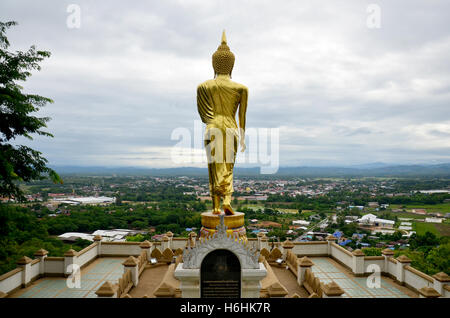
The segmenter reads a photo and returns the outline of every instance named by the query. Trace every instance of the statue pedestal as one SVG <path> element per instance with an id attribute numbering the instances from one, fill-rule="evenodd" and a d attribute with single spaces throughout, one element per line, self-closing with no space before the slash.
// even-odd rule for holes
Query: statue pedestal
<path id="1" fill-rule="evenodd" d="M 207 239 L 200 240 L 193 248 L 189 247 L 183 251 L 183 262 L 179 263 L 174 273 L 175 278 L 181 280 L 180 288 L 182 292 L 182 297 L 221 298 L 254 298 L 260 296 L 261 280 L 267 275 L 267 271 L 263 263 L 259 263 L 259 251 L 249 246 L 243 238 L 247 239 L 245 234 L 238 239 L 230 235 L 225 224 L 243 226 L 243 212 L 232 216 L 216 215 L 209 213 L 202 213 L 202 222 L 205 228 L 214 226 L 217 219 L 219 223 L 214 230 L 215 234 Z M 205 235 L 212 235 L 208 231 Z"/>
<path id="2" fill-rule="evenodd" d="M 234 238 L 234 237 L 238 237 L 241 241 L 247 241 L 246 230 L 244 224 L 244 213 L 236 211 L 234 215 L 224 215 L 224 223 L 227 228 L 227 234 Z M 211 212 L 206 212 L 201 214 L 201 219 L 202 227 L 200 231 L 200 238 L 210 237 L 215 233 L 216 229 L 220 222 L 220 215 L 214 214 Z"/>

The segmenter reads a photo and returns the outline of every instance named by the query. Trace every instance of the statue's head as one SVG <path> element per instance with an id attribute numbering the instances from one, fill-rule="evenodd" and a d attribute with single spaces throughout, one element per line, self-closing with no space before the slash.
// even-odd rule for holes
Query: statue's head
<path id="1" fill-rule="evenodd" d="M 231 75 L 233 69 L 235 58 L 234 54 L 230 50 L 227 44 L 226 36 L 225 35 L 225 31 L 223 31 L 222 39 L 221 44 L 213 55 L 212 58 L 212 62 L 215 74 L 215 76 L 219 74 Z"/>

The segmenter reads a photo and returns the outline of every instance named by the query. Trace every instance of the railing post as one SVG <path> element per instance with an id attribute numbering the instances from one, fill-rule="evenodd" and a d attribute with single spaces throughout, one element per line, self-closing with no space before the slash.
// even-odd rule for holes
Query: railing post
<path id="1" fill-rule="evenodd" d="M 331 244 L 337 240 L 337 238 L 332 235 L 330 235 L 326 237 L 327 245 L 328 243 L 327 248 L 327 253 L 329 257 L 331 254 Z"/>
<path id="2" fill-rule="evenodd" d="M 287 261 L 286 260 L 287 254 L 289 250 L 292 250 L 294 246 L 293 242 L 288 239 L 282 243 L 283 251 L 283 260 Z"/>
<path id="3" fill-rule="evenodd" d="M 150 258 L 150 249 L 152 245 L 148 240 L 146 240 L 140 244 L 140 246 L 141 250 L 146 252 L 147 258 L 148 261 Z"/>
<path id="4" fill-rule="evenodd" d="M 436 298 L 441 297 L 441 294 L 434 289 L 435 288 L 428 287 L 424 287 L 418 290 L 421 298 Z"/>
<path id="5" fill-rule="evenodd" d="M 114 286 L 108 281 L 107 281 L 94 293 L 96 294 L 98 298 L 117 298 L 117 288 Z"/>
<path id="6" fill-rule="evenodd" d="M 443 272 L 441 272 L 432 276 L 434 281 L 433 284 L 434 289 L 440 294 L 444 297 L 445 293 L 444 286 L 448 284 L 450 281 L 450 276 Z"/>
<path id="7" fill-rule="evenodd" d="M 40 275 L 44 275 L 45 271 L 45 258 L 47 257 L 48 253 L 49 252 L 43 249 L 40 249 L 34 253 L 34 256 L 39 259 L 40 259 L 39 268 L 39 273 Z"/>
<path id="8" fill-rule="evenodd" d="M 298 272 L 297 281 L 299 286 L 302 286 L 305 280 L 305 274 L 306 270 L 312 266 L 313 266 L 313 263 L 308 257 L 304 256 L 297 261 L 298 267 L 297 274 Z"/>
<path id="9" fill-rule="evenodd" d="M 357 249 L 352 252 L 352 253 L 353 268 L 352 269 L 355 276 L 360 276 L 364 275 L 364 270 L 365 272 L 364 265 L 364 258 L 365 254 L 359 249 Z"/>
<path id="10" fill-rule="evenodd" d="M 257 248 L 259 251 L 264 248 L 268 249 L 268 244 L 264 244 L 267 243 L 267 238 L 265 234 L 261 232 L 260 231 L 257 235 Z"/>
<path id="11" fill-rule="evenodd" d="M 338 284 L 333 281 L 326 285 L 323 285 L 323 298 L 341 298 L 344 293 L 344 289 L 343 291 Z"/>
<path id="12" fill-rule="evenodd" d="M 95 235 L 93 239 L 95 243 L 96 241 L 97 243 L 97 253 L 98 257 L 100 257 L 102 253 L 101 254 L 102 243 L 101 245 L 102 238 L 103 237 L 99 235 Z"/>
<path id="13" fill-rule="evenodd" d="M 162 247 L 162 251 L 163 251 L 167 248 L 169 248 L 170 244 L 170 240 L 168 236 L 166 235 L 164 235 L 162 239 L 161 245 Z"/>
<path id="14" fill-rule="evenodd" d="M 382 256 L 384 256 L 384 271 L 385 273 L 389 273 L 389 258 L 393 257 L 394 253 L 394 251 L 390 249 L 386 248 L 387 249 L 382 250 Z"/>
<path id="15" fill-rule="evenodd" d="M 139 277 L 139 272 L 137 259 L 132 256 L 129 256 L 122 264 L 124 267 L 124 273 L 128 270 L 130 270 L 133 284 L 136 287 L 138 285 Z"/>
<path id="16" fill-rule="evenodd" d="M 168 240 L 168 245 L 167 247 L 171 249 L 173 249 L 173 236 L 174 236 L 172 232 L 170 231 L 169 230 L 166 234 L 167 238 L 168 236 L 169 242 Z"/>
<path id="17" fill-rule="evenodd" d="M 396 260 L 397 260 L 397 281 L 403 285 L 405 281 L 405 271 L 404 267 L 411 264 L 411 261 L 408 257 L 404 255 L 400 255 Z"/>
<path id="18" fill-rule="evenodd" d="M 31 264 L 32 260 L 28 257 L 26 256 L 22 256 L 17 263 L 18 266 L 22 268 L 22 281 L 21 285 L 23 289 L 24 288 L 28 286 L 31 280 Z"/>
<path id="19" fill-rule="evenodd" d="M 261 249 L 266 248 L 264 249 L 270 250 L 269 247 L 269 240 L 265 234 L 263 232 L 262 235 L 260 238 Z"/>

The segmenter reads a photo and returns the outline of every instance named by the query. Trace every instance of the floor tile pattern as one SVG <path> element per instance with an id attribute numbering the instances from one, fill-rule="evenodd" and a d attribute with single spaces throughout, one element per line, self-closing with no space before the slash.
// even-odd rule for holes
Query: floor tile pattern
<path id="1" fill-rule="evenodd" d="M 116 284 L 123 273 L 123 268 L 122 264 L 125 259 L 107 258 L 99 258 L 84 271 L 82 269 L 80 288 L 68 288 L 66 282 L 66 278 L 46 278 L 40 279 L 30 288 L 18 296 L 20 298 L 92 298 L 97 297 L 95 292 L 106 280 Z"/>
<path id="2" fill-rule="evenodd" d="M 381 277 L 381 286 L 378 288 L 370 288 L 368 282 L 369 277 L 349 277 L 333 264 L 331 260 L 327 258 L 313 258 L 312 260 L 314 264 L 312 267 L 312 271 L 314 274 L 322 283 L 327 284 L 334 280 L 345 292 L 342 297 L 349 298 L 411 298 L 409 296 L 388 282 L 385 278 Z"/>

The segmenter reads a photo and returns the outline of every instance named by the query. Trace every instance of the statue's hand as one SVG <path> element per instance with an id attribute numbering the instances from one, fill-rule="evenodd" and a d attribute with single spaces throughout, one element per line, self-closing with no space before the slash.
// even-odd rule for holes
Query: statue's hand
<path id="1" fill-rule="evenodd" d="M 241 152 L 244 152 L 246 149 L 245 141 L 243 140 L 241 140 L 240 143 L 241 148 Z"/>

